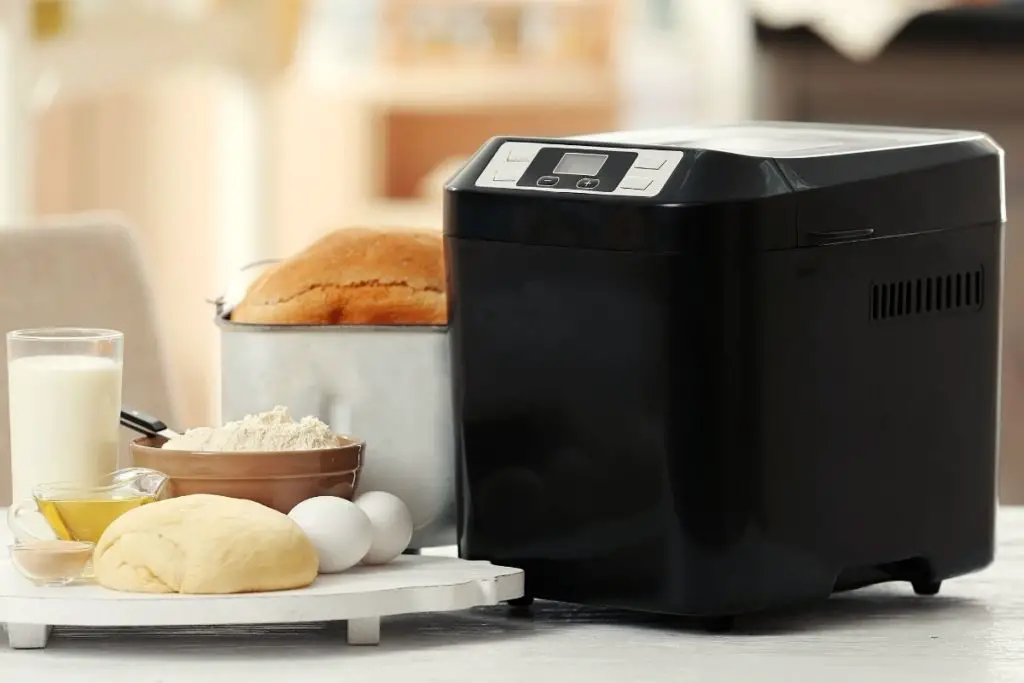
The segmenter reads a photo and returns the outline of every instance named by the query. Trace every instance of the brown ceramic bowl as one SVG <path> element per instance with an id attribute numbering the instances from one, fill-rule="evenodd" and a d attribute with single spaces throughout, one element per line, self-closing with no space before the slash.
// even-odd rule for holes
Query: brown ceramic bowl
<path id="1" fill-rule="evenodd" d="M 332 496 L 351 499 L 357 484 L 365 443 L 352 441 L 336 448 L 296 451 L 276 451 L 204 452 L 165 450 L 160 447 L 167 440 L 161 437 L 144 437 L 135 440 L 129 445 L 134 466 L 153 469 L 168 475 L 168 497 L 175 497 L 201 493 L 253 500 L 286 514 L 301 501 L 318 496 Z"/>

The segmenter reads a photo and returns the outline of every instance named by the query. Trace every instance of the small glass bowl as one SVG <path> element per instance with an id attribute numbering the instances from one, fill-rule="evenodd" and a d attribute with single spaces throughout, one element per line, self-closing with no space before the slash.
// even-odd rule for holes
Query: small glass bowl
<path id="1" fill-rule="evenodd" d="M 57 540 L 42 540 L 38 541 L 16 542 L 7 547 L 13 564 L 20 574 L 37 586 L 57 587 L 64 586 L 87 576 L 91 567 L 91 562 L 95 545 L 89 542 Z"/>

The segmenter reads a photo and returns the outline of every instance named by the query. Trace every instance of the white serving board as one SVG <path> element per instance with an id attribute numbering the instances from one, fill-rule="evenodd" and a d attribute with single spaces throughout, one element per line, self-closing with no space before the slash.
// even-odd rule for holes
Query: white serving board
<path id="1" fill-rule="evenodd" d="M 289 591 L 213 596 L 113 592 L 94 584 L 39 588 L 20 575 L 8 560 L 0 561 L 0 624 L 5 624 L 11 649 L 44 649 L 52 626 L 105 627 L 132 626 L 188 626 L 347 621 L 348 644 L 373 645 L 379 642 L 380 617 L 389 615 L 460 610 L 515 599 L 524 595 L 523 570 L 448 557 L 403 555 L 388 565 L 376 567 L 357 567 L 341 574 L 319 576 L 311 587 Z"/>

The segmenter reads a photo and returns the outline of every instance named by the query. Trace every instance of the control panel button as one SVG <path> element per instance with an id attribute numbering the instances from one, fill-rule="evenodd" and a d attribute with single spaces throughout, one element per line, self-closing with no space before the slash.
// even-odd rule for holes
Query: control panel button
<path id="1" fill-rule="evenodd" d="M 507 161 L 516 163 L 523 162 L 531 162 L 536 154 L 536 150 L 526 147 L 512 146 L 507 153 Z"/>
<path id="2" fill-rule="evenodd" d="M 548 187 L 553 187 L 558 185 L 560 180 L 557 176 L 548 175 L 540 177 L 536 182 L 537 186 Z"/>
<path id="3" fill-rule="evenodd" d="M 525 167 L 515 167 L 507 166 L 498 169 L 494 174 L 493 180 L 497 182 L 507 182 L 514 183 L 518 181 L 525 169 Z"/>
<path id="4" fill-rule="evenodd" d="M 577 182 L 576 187 L 580 189 L 594 189 L 598 187 L 600 183 L 599 179 L 595 178 L 591 178 L 582 178 Z"/>
<path id="5" fill-rule="evenodd" d="M 653 182 L 651 178 L 636 176 L 628 176 L 620 182 L 619 189 L 642 191 L 646 190 L 651 184 Z"/>
<path id="6" fill-rule="evenodd" d="M 663 155 L 655 153 L 643 153 L 639 154 L 633 168 L 647 170 L 660 170 L 666 163 L 666 159 Z"/>

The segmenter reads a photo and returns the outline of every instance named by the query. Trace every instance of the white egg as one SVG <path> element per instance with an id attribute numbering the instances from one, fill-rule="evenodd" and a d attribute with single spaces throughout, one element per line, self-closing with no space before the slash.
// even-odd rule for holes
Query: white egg
<path id="1" fill-rule="evenodd" d="M 362 564 L 375 565 L 386 564 L 398 556 L 409 546 L 413 533 L 413 521 L 411 513 L 402 500 L 392 494 L 381 491 L 372 491 L 357 496 L 355 503 L 366 515 L 370 521 L 373 529 L 373 541 L 367 553 L 362 559 Z"/>
<path id="2" fill-rule="evenodd" d="M 358 564 L 370 548 L 373 541 L 373 529 L 369 517 L 353 502 L 333 496 L 319 496 L 302 501 L 287 514 L 308 536 L 318 552 L 320 573 L 325 574 L 342 572 Z"/>

